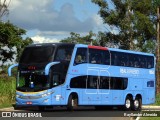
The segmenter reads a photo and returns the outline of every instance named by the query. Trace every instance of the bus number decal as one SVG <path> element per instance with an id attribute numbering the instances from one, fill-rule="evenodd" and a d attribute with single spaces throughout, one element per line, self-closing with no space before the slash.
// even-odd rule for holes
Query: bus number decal
<path id="1" fill-rule="evenodd" d="M 138 75 L 139 74 L 139 70 L 135 69 L 130 69 L 120 68 L 120 73 L 123 74 L 129 74 Z"/>

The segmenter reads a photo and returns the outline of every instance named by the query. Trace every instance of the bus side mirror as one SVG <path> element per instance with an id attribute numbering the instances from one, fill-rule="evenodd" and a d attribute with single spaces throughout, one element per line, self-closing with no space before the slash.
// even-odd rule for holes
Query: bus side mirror
<path id="1" fill-rule="evenodd" d="M 18 66 L 20 64 L 15 64 L 11 65 L 8 69 L 8 76 L 11 76 L 11 72 L 13 68 Z"/>
<path id="2" fill-rule="evenodd" d="M 50 67 L 56 64 L 59 64 L 61 62 L 51 62 L 47 64 L 45 68 L 45 75 L 49 75 L 49 71 Z"/>

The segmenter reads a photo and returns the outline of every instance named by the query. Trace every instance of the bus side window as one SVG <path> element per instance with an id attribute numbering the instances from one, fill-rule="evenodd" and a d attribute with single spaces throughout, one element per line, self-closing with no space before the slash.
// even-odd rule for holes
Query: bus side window
<path id="1" fill-rule="evenodd" d="M 56 86 L 60 84 L 60 75 L 56 74 L 53 74 L 52 83 L 53 83 L 52 86 Z"/>
<path id="2" fill-rule="evenodd" d="M 104 51 L 102 55 L 103 56 L 104 56 L 102 63 L 102 64 L 109 65 L 111 64 L 110 61 L 111 58 L 109 57 L 111 57 L 109 51 L 107 50 L 108 51 Z"/>
<path id="3" fill-rule="evenodd" d="M 70 86 L 72 88 L 86 88 L 86 76 L 77 76 L 79 77 L 75 77 L 71 79 Z"/>
<path id="4" fill-rule="evenodd" d="M 147 61 L 147 66 L 148 68 L 152 68 L 151 61 Z"/>
<path id="5" fill-rule="evenodd" d="M 110 81 L 110 85 L 111 89 L 123 90 L 127 88 L 128 83 L 128 79 L 124 78 L 114 77 L 112 77 Z"/>
<path id="6" fill-rule="evenodd" d="M 110 78 L 109 77 L 101 76 L 100 79 L 100 83 L 99 88 L 102 89 L 109 89 Z"/>
<path id="7" fill-rule="evenodd" d="M 115 65 L 114 66 L 118 65 L 118 58 L 117 53 L 112 51 L 111 54 L 111 65 Z"/>
<path id="8" fill-rule="evenodd" d="M 87 88 L 92 88 L 90 89 L 97 88 L 97 79 L 99 79 L 95 76 L 88 76 L 87 84 Z"/>
<path id="9" fill-rule="evenodd" d="M 146 68 L 146 61 L 145 56 L 141 56 L 140 67 L 142 68 Z"/>
<path id="10" fill-rule="evenodd" d="M 87 56 L 86 58 L 87 52 L 87 48 L 78 48 L 75 56 L 74 65 L 85 63 L 87 63 Z"/>

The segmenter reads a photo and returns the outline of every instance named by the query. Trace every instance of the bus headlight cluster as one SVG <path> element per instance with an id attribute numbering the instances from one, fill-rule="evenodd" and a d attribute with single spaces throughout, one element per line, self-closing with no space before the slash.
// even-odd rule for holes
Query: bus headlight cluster
<path id="1" fill-rule="evenodd" d="M 54 92 L 50 92 L 48 93 L 43 94 L 40 96 L 45 97 L 52 94 Z"/>

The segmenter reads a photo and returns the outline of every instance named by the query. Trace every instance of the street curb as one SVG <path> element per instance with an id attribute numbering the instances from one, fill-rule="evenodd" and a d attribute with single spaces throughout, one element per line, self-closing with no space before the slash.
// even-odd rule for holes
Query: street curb
<path id="1" fill-rule="evenodd" d="M 6 108 L 1 108 L 0 111 L 11 111 L 9 110 L 14 109 L 14 107 L 8 107 Z"/>
<path id="2" fill-rule="evenodd" d="M 156 109 L 160 110 L 160 106 L 142 106 L 142 109 Z"/>

